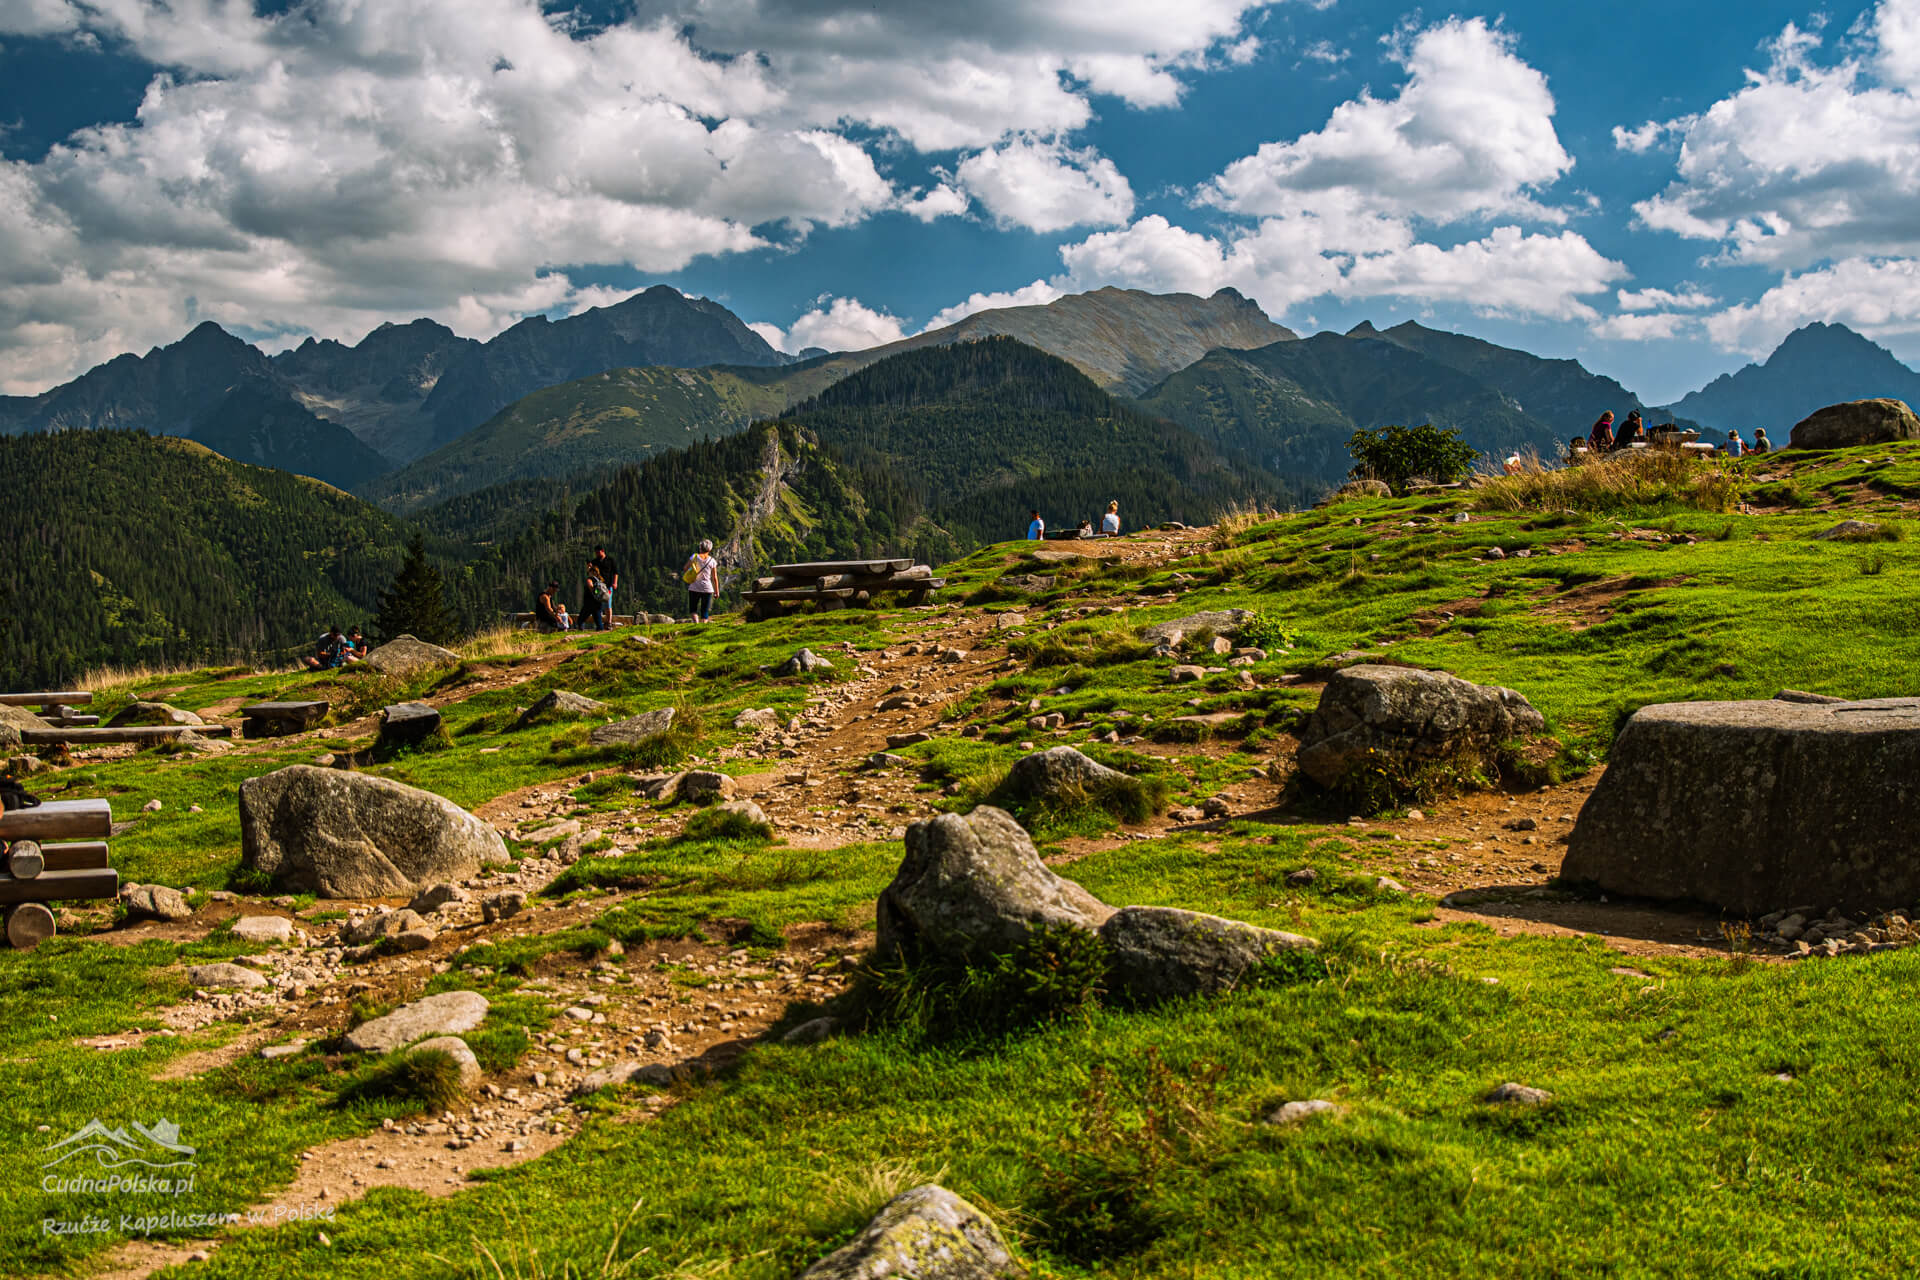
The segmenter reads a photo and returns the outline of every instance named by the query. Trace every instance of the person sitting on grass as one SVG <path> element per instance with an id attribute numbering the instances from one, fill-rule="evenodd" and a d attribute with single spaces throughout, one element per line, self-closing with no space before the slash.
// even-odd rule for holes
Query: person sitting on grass
<path id="1" fill-rule="evenodd" d="M 1590 448 L 1598 453 L 1608 452 L 1614 447 L 1615 439 L 1612 427 L 1614 416 L 1611 410 L 1603 412 L 1591 429 L 1588 438 Z"/>
<path id="2" fill-rule="evenodd" d="M 1648 444 L 1645 429 L 1636 415 L 1629 419 L 1617 436 L 1613 447 L 1614 451 L 1621 451 Z"/>
<path id="3" fill-rule="evenodd" d="M 1763 428 L 1755 428 L 1754 437 L 1747 451 L 1754 454 L 1765 454 L 1771 451 L 1771 444 Z"/>
<path id="4" fill-rule="evenodd" d="M 1586 439 L 1580 436 L 1575 436 L 1570 438 L 1567 448 L 1567 465 L 1578 465 L 1586 461 L 1591 455 Z"/>
<path id="5" fill-rule="evenodd" d="M 570 622 L 565 613 L 564 605 L 557 602 L 555 593 L 560 589 L 558 581 L 550 581 L 536 599 L 535 618 L 536 627 L 544 633 L 570 630 Z"/>
<path id="6" fill-rule="evenodd" d="M 1727 441 L 1723 448 L 1728 456 L 1736 458 L 1743 456 L 1745 451 L 1745 444 L 1736 428 L 1728 431 Z"/>
<path id="7" fill-rule="evenodd" d="M 1109 502 L 1101 523 L 1101 533 L 1106 536 L 1118 536 L 1121 527 L 1117 499 Z"/>
<path id="8" fill-rule="evenodd" d="M 315 654 L 304 659 L 304 664 L 310 669 L 316 670 L 340 668 L 346 664 L 346 638 L 335 624 L 318 638 Z"/>
<path id="9" fill-rule="evenodd" d="M 353 627 L 348 630 L 345 639 L 345 661 L 350 664 L 365 663 L 369 645 L 360 628 Z"/>

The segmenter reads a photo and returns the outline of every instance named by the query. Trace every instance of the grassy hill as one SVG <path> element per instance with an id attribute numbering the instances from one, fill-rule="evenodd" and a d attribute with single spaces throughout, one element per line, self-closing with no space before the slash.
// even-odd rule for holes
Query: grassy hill
<path id="1" fill-rule="evenodd" d="M 1652 700 L 1767 697 L 1783 685 L 1849 697 L 1914 695 L 1920 444 L 1738 462 L 1725 470 L 1727 511 L 1592 493 L 1509 510 L 1496 493 L 1350 502 L 1296 515 L 1102 544 L 1113 558 L 1063 569 L 997 543 L 950 567 L 944 608 L 659 628 L 646 636 L 488 640 L 455 667 L 369 690 L 361 703 L 426 696 L 448 717 L 446 745 L 370 767 L 485 812 L 518 837 L 509 874 L 539 881 L 532 909 L 504 923 L 448 926 L 430 950 L 335 964 L 324 958 L 349 902 L 271 901 L 239 872 L 234 788 L 242 778 L 371 742 L 370 718 L 206 757 L 101 756 L 36 776 L 47 794 L 109 796 L 125 816 L 162 800 L 113 844 L 125 877 L 194 890 L 195 918 L 160 929 L 73 909 L 59 939 L 29 954 L 0 950 L 0 1021 L 19 1126 L 28 1155 L 97 1116 L 171 1117 L 201 1162 L 192 1194 L 138 1208 L 215 1215 L 272 1203 L 309 1163 L 333 1168 L 327 1215 L 238 1230 L 160 1226 L 156 1248 L 211 1280 L 387 1280 L 398 1256 L 433 1274 L 790 1277 L 839 1246 L 896 1190 L 937 1179 L 992 1215 L 1037 1276 L 1578 1275 L 1902 1276 L 1920 1189 L 1910 1003 L 1920 949 L 1786 962 L 1756 950 L 1742 920 L 1575 896 L 1550 877 L 1623 713 Z M 1252 989 L 1140 1011 L 1101 996 L 1008 1026 L 983 1001 L 938 1020 L 934 978 L 869 965 L 875 900 L 904 853 L 890 826 L 973 805 L 1034 742 L 1075 744 L 1192 804 L 1221 798 L 1225 819 L 1118 821 L 1096 811 L 1029 818 L 1051 863 L 1106 901 L 1193 908 L 1319 937 L 1324 967 Z M 1329 654 L 1362 647 L 1518 689 L 1546 713 L 1562 770 L 1519 789 L 1350 819 L 1289 788 L 1293 737 Z M 347 1023 L 423 991 L 481 990 L 495 1005 L 470 1038 L 496 1092 L 453 1104 L 474 1138 L 423 1132 L 408 1151 L 437 1160 L 423 1185 L 360 1188 L 396 1176 L 371 1164 L 443 1111 L 394 1085 L 390 1066 L 333 1052 Z M 602 699 L 619 715 L 675 704 L 697 728 L 674 745 L 679 760 L 730 773 L 777 817 L 776 835 L 702 832 L 682 807 L 636 795 L 629 759 L 585 749 L 581 724 L 518 724 L 516 709 L 560 687 Z M 16 1275 L 95 1267 L 125 1230 L 114 1197 L 48 1194 L 34 1178 L 0 1201 L 0 1267 Z M 297 916 L 312 943 L 289 950 L 313 985 L 243 1015 L 197 1000 L 181 966 L 259 953 L 227 929 L 235 909 Z M 1254 665 L 1179 684 L 1135 636 L 1139 625 L 1227 606 L 1258 611 L 1269 653 Z M 161 676 L 115 691 L 199 707 L 341 689 L 359 678 L 207 672 Z M 593 1057 L 669 1066 L 669 1081 L 565 1097 Z M 559 876 L 531 831 L 559 817 L 602 834 Z M 897 1000 L 864 1024 L 842 959 Z M 1308 1098 L 1340 1108 L 1294 1129 L 1263 1122 L 1281 1102 Z M 783 678 L 771 668 L 801 644 L 831 658 L 831 673 Z M 1843 517 L 1876 520 L 1889 532 L 1870 544 L 1815 539 Z M 1503 1080 L 1549 1090 L 1546 1106 L 1500 1107 L 1482 1099 Z M 886 768 L 867 762 L 881 733 L 932 730 Z M 846 1020 L 824 1043 L 782 1043 L 783 1033 L 824 1012 Z M 765 738 L 731 726 L 750 707 L 804 726 Z M 43 1218 L 104 1213 L 101 1233 L 48 1234 Z M 566 1140 L 525 1160 L 519 1123 Z M 194 1009 L 212 1018 L 176 1036 L 150 1033 Z M 1064 727 L 1032 727 L 1035 700 Z M 673 1048 L 641 1047 L 663 1025 Z"/>
<path id="2" fill-rule="evenodd" d="M 1250 352 L 1218 351 L 1166 380 L 1137 402 L 1143 410 L 1170 418 L 1219 448 L 1243 452 L 1269 471 L 1324 489 L 1342 482 L 1351 464 L 1345 445 L 1354 429 L 1393 424 L 1459 427 L 1468 443 L 1488 454 L 1529 447 L 1548 457 L 1556 456 L 1564 432 L 1528 413 L 1505 391 L 1393 340 L 1322 333 L 1308 339 L 1278 343 Z"/>

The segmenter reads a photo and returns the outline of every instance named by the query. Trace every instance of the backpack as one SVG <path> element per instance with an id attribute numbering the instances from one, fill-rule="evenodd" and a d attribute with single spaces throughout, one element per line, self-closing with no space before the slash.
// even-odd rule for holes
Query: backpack
<path id="1" fill-rule="evenodd" d="M 696 582 L 700 576 L 702 567 L 697 556 L 690 558 L 681 575 L 682 582 L 690 586 Z"/>
<path id="2" fill-rule="evenodd" d="M 8 811 L 38 807 L 42 802 L 39 798 L 27 793 L 17 781 L 0 777 L 0 811 Z"/>

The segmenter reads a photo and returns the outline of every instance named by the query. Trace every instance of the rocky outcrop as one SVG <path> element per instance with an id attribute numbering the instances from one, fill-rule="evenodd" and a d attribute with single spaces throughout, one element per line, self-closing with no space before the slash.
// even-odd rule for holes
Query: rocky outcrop
<path id="1" fill-rule="evenodd" d="M 22 730 L 45 730 L 49 725 L 27 708 L 0 704 L 0 747 L 15 747 L 23 743 Z"/>
<path id="2" fill-rule="evenodd" d="M 242 782 L 239 795 L 243 865 L 271 876 L 277 888 L 311 892 L 325 898 L 407 896 L 437 882 L 470 879 L 484 863 L 508 860 L 503 840 L 489 825 L 440 796 L 384 778 L 300 764 Z"/>
<path id="3" fill-rule="evenodd" d="M 1071 746 L 1063 745 L 1022 757 L 1011 767 L 1006 786 L 1008 791 L 1017 798 L 1056 801 L 1073 799 L 1125 781 L 1128 775 L 1093 760 Z"/>
<path id="4" fill-rule="evenodd" d="M 1140 627 L 1139 633 L 1143 640 L 1168 648 L 1177 648 L 1189 637 L 1208 631 L 1218 637 L 1233 638 L 1255 616 L 1250 610 L 1230 609 L 1206 611 L 1161 623 Z"/>
<path id="5" fill-rule="evenodd" d="M 775 674 L 781 676 L 791 676 L 805 674 L 818 670 L 830 670 L 832 666 L 831 662 L 813 653 L 810 649 L 802 648 L 775 669 Z"/>
<path id="6" fill-rule="evenodd" d="M 1322 786 L 1338 789 L 1353 787 L 1375 772 L 1396 780 L 1434 762 L 1489 766 L 1496 749 L 1503 744 L 1545 730 L 1544 719 L 1524 697 L 1511 689 L 1477 685 L 1445 673 L 1382 665 L 1357 665 L 1332 673 L 1318 705 L 1303 731 L 1296 762 L 1303 773 Z"/>
<path id="7" fill-rule="evenodd" d="M 403 634 L 372 650 L 367 656 L 365 664 L 381 673 L 403 678 L 435 667 L 452 665 L 460 661 L 459 655 L 448 649 L 421 641 L 411 635 Z"/>
<path id="8" fill-rule="evenodd" d="M 456 1035 L 477 1028 L 488 1014 L 489 1002 L 485 997 L 474 991 L 452 991 L 429 996 L 362 1024 L 345 1033 L 341 1041 L 346 1049 L 359 1052 L 386 1053 L 399 1049 L 431 1036 Z"/>
<path id="9" fill-rule="evenodd" d="M 1905 402 L 1895 399 L 1875 398 L 1832 405 L 1814 412 L 1793 427 L 1788 447 L 1811 449 L 1836 448 L 1920 439 L 1920 419 Z"/>
<path id="10" fill-rule="evenodd" d="M 806 1269 L 799 1280 L 1002 1280 L 1026 1274 L 1015 1264 L 1000 1232 L 986 1216 L 964 1199 L 933 1183 L 907 1190 L 887 1203 L 854 1241 Z"/>
<path id="11" fill-rule="evenodd" d="M 1920 807 L 1920 698 L 1831 703 L 1780 700 L 1662 704 L 1643 708 L 1628 720 L 1615 742 L 1607 771 L 1579 814 L 1561 871 L 1563 878 L 1618 894 L 1703 902 L 1728 910 L 1757 915 L 1803 903 L 1852 909 L 1909 908 L 1920 899 L 1920 859 L 1914 857 Z"/>
<path id="12" fill-rule="evenodd" d="M 553 690 L 541 697 L 518 718 L 515 727 L 520 728 L 550 720 L 575 719 L 598 715 L 606 709 L 605 703 L 564 690 Z"/>
<path id="13" fill-rule="evenodd" d="M 107 727 L 150 726 L 202 726 L 207 722 L 199 715 L 162 702 L 136 701 L 129 704 L 106 721 Z"/>
<path id="14" fill-rule="evenodd" d="M 1132 1002 L 1144 1004 L 1232 990 L 1259 962 L 1282 951 L 1312 949 L 1318 945 L 1314 939 L 1202 913 L 1174 908 L 1129 906 L 1118 910 L 1099 930 L 1111 949 L 1109 990 Z"/>
<path id="15" fill-rule="evenodd" d="M 909 826 L 906 838 L 906 855 L 894 879 L 879 897 L 877 953 L 883 958 L 899 955 L 930 955 L 958 961 L 975 961 L 1016 948 L 1033 930 L 1050 925 L 1098 929 L 1113 911 L 1076 883 L 1058 876 L 1043 863 L 1027 832 L 1004 810 L 982 806 L 964 817 L 948 814 Z"/>
<path id="16" fill-rule="evenodd" d="M 667 707 L 595 727 L 589 733 L 590 744 L 598 746 L 636 744 L 664 734 L 671 728 L 675 714 L 674 708 Z"/>

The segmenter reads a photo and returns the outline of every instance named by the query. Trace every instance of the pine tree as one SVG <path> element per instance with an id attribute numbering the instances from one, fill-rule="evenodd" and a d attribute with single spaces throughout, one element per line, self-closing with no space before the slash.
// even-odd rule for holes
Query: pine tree
<path id="1" fill-rule="evenodd" d="M 424 534 L 415 531 L 408 545 L 406 556 L 389 590 L 381 593 L 374 627 L 382 639 L 389 640 L 400 634 L 410 634 L 420 640 L 436 644 L 447 644 L 457 637 L 458 621 L 445 602 L 442 574 L 427 561 Z"/>

